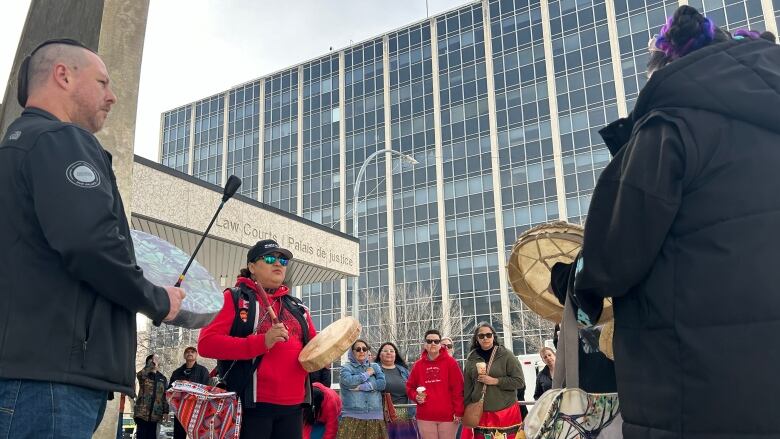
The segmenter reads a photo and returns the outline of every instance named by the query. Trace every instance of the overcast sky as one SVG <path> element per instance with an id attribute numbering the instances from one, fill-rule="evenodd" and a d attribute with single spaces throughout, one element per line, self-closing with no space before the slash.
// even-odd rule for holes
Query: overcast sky
<path id="1" fill-rule="evenodd" d="M 160 114 L 165 111 L 224 90 L 236 85 L 315 57 L 326 54 L 331 46 L 336 50 L 350 45 L 350 40 L 356 43 L 425 18 L 426 14 L 426 0 L 297 0 L 286 2 L 242 0 L 151 0 L 141 75 L 135 147 L 136 154 L 157 161 Z M 4 18 L 0 31 L 0 87 L 5 87 L 30 0 L 0 0 L 0 10 Z M 427 0 L 431 16 L 470 2 L 466 0 Z"/>

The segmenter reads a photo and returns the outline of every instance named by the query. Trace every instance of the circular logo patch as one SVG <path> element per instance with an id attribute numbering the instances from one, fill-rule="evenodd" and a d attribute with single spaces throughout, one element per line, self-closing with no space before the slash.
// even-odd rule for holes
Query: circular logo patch
<path id="1" fill-rule="evenodd" d="M 79 187 L 86 188 L 92 188 L 98 186 L 100 183 L 100 175 L 92 165 L 83 161 L 78 161 L 69 166 L 66 171 L 66 177 L 71 183 Z"/>

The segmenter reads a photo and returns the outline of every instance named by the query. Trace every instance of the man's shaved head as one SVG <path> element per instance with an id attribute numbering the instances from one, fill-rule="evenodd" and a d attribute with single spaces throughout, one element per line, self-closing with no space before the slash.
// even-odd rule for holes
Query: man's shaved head
<path id="1" fill-rule="evenodd" d="M 30 60 L 27 73 L 27 95 L 31 94 L 39 87 L 44 84 L 56 64 L 61 63 L 76 71 L 84 67 L 88 61 L 87 57 L 88 49 L 70 44 L 58 43 L 46 45 L 37 50 L 33 55 Z"/>
<path id="2" fill-rule="evenodd" d="M 110 79 L 104 62 L 96 53 L 76 40 L 50 40 L 38 46 L 23 62 L 19 74 L 18 100 L 23 107 L 33 106 L 48 111 L 62 121 L 73 123 L 93 133 L 101 129 L 112 106 L 117 100 L 110 86 Z"/>

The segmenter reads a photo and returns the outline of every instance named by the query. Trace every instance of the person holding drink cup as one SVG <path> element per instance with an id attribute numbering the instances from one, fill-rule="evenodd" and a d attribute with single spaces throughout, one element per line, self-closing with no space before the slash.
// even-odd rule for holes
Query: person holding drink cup
<path id="1" fill-rule="evenodd" d="M 431 329 L 425 333 L 423 350 L 420 359 L 415 363 L 406 385 L 408 397 L 417 402 L 417 411 L 416 415 L 419 433 L 423 439 L 451 439 L 455 437 L 464 410 L 463 399 L 463 376 L 456 360 L 450 356 L 447 349 L 441 345 L 441 335 L 439 331 Z"/>
<path id="2" fill-rule="evenodd" d="M 487 386 L 484 399 L 483 412 L 479 422 L 479 426 L 473 429 L 474 439 L 481 439 L 487 437 L 504 437 L 508 439 L 514 439 L 521 425 L 520 409 L 517 403 L 517 389 L 525 386 L 521 364 L 513 353 L 501 345 L 495 330 L 487 323 L 483 322 L 478 325 L 472 338 L 471 350 L 467 358 L 464 370 L 465 377 L 464 396 L 464 405 L 479 401 L 482 395 L 483 386 Z"/>

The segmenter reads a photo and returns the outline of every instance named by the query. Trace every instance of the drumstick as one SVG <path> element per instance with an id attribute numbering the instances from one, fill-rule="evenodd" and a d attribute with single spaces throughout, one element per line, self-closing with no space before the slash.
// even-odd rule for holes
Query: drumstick
<path id="1" fill-rule="evenodd" d="M 268 313 L 271 317 L 273 324 L 277 324 L 281 322 L 273 309 L 273 308 L 269 300 L 266 292 L 264 288 L 259 284 L 257 284 L 259 295 L 262 305 L 266 308 Z"/>
<path id="2" fill-rule="evenodd" d="M 228 179 L 224 188 L 222 200 L 209 224 L 202 235 L 200 240 L 174 286 L 176 287 L 180 287 L 185 278 L 186 274 L 205 240 L 218 215 L 227 201 L 234 196 L 235 193 L 242 183 L 240 178 L 236 177 L 235 175 L 231 175 Z M 175 324 L 172 322 L 167 322 L 170 324 Z"/>

